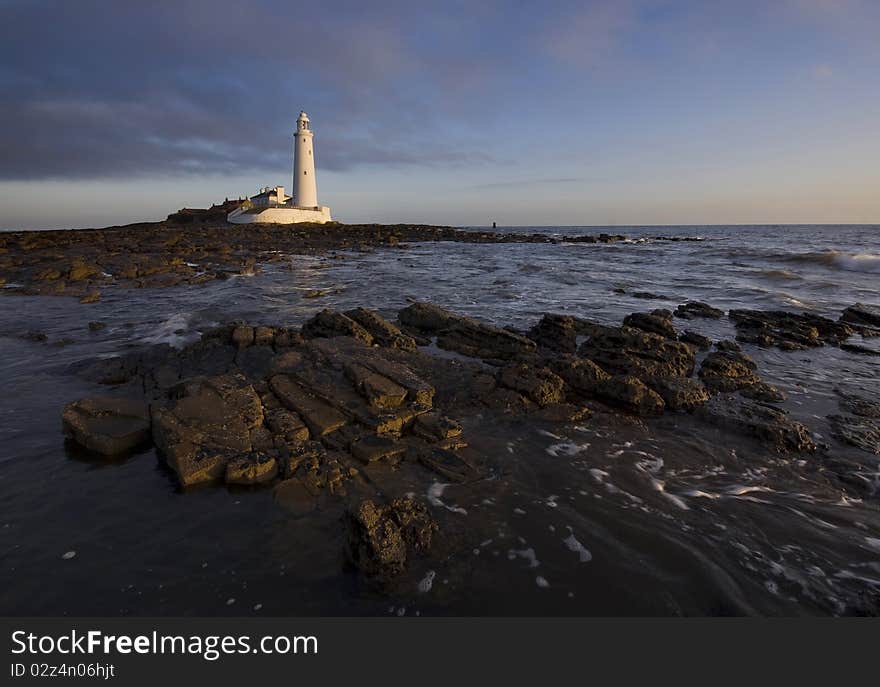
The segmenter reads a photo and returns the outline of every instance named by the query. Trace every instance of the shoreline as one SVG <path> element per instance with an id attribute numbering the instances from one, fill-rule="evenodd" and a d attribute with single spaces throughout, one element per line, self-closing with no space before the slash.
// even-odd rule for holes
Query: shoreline
<path id="1" fill-rule="evenodd" d="M 174 223 L 166 221 L 98 229 L 7 232 L 0 234 L 0 285 L 4 293 L 71 296 L 90 303 L 100 299 L 102 289 L 115 287 L 148 288 L 201 284 L 235 275 L 251 275 L 263 264 L 285 260 L 294 255 L 322 255 L 338 251 L 370 251 L 381 248 L 405 250 L 413 243 L 428 242 L 497 243 L 615 243 L 629 240 L 621 234 L 585 234 L 560 238 L 544 233 L 506 233 L 494 231 L 467 230 L 441 226 L 404 224 L 398 225 L 240 225 L 221 223 Z M 692 237 L 656 236 L 656 241 L 693 241 Z"/>

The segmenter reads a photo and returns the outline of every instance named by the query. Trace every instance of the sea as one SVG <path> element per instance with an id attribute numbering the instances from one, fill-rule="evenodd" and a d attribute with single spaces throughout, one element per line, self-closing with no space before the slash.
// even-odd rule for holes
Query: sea
<path id="1" fill-rule="evenodd" d="M 64 444 L 59 411 L 68 401 L 106 391 L 74 373 L 80 363 L 156 345 L 183 347 L 214 326 L 233 321 L 297 326 L 322 308 L 369 307 L 390 317 L 413 301 L 428 301 L 496 324 L 525 330 L 550 311 L 616 324 L 627 314 L 698 300 L 719 308 L 806 311 L 835 318 L 852 303 L 880 304 L 880 225 L 661 226 L 657 227 L 508 227 L 496 231 L 552 234 L 554 243 L 412 243 L 405 247 L 286 257 L 255 274 L 191 287 L 104 290 L 100 303 L 80 304 L 76 299 L 5 294 L 0 302 L 0 614 L 10 616 L 352 615 L 633 616 L 672 615 L 872 615 L 880 613 L 880 456 L 834 440 L 827 417 L 840 411 L 841 393 L 855 393 L 880 402 L 880 357 L 823 347 L 795 353 L 744 345 L 763 378 L 789 394 L 782 406 L 828 447 L 814 455 L 778 455 L 750 439 L 703 429 L 683 415 L 614 428 L 589 422 L 548 428 L 465 419 L 478 436 L 474 445 L 494 467 L 493 483 L 473 489 L 431 481 L 419 497 L 454 524 L 460 544 L 439 559 L 420 562 L 392 589 L 377 589 L 343 564 L 340 521 L 295 519 L 274 501 L 271 489 L 232 489 L 218 485 L 183 492 L 152 449 L 112 463 L 72 454 Z M 731 321 L 693 320 L 685 325 L 716 340 L 736 336 Z M 567 243 L 566 237 L 603 232 L 626 235 L 628 240 L 610 243 Z M 854 341 L 877 352 L 880 340 Z M 44 332 L 47 341 L 30 340 L 28 332 Z M 102 321 L 107 327 L 92 332 L 89 321 Z"/>

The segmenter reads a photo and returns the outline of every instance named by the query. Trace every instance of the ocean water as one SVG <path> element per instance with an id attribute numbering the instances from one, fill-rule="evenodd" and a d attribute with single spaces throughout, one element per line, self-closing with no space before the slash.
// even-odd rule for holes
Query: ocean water
<path id="1" fill-rule="evenodd" d="M 500 231 L 545 232 L 563 239 L 553 244 L 412 243 L 408 248 L 301 257 L 266 266 L 260 274 L 193 287 L 154 290 L 106 289 L 101 302 L 85 306 L 71 299 L 6 295 L 0 301 L 0 486 L 0 613 L 11 615 L 437 614 L 552 615 L 858 614 L 880 612 L 880 467 L 877 456 L 832 441 L 826 417 L 838 411 L 840 389 L 879 399 L 880 359 L 828 347 L 795 353 L 745 346 L 764 379 L 789 393 L 785 408 L 831 448 L 821 456 L 782 457 L 677 416 L 625 428 L 594 423 L 556 428 L 485 424 L 473 445 L 497 468 L 493 483 L 470 488 L 434 483 L 422 495 L 463 542 L 455 554 L 413 571 L 391 595 L 371 589 L 341 565 L 338 523 L 295 521 L 273 502 L 270 490 L 236 491 L 218 486 L 182 493 L 152 450 L 109 464 L 67 453 L 60 430 L 60 408 L 68 401 L 102 390 L 70 373 L 70 364 L 155 344 L 184 345 L 221 321 L 297 325 L 322 308 L 372 307 L 390 316 L 413 300 L 426 300 L 505 326 L 528 328 L 546 312 L 568 313 L 614 324 L 631 313 L 700 299 L 716 307 L 809 311 L 835 318 L 853 302 L 880 304 L 880 226 L 875 226 L 519 227 Z M 716 339 L 735 336 L 727 318 L 688 322 L 686 326 Z M 566 243 L 565 236 L 602 232 L 626 234 L 631 240 L 612 244 Z M 828 470 L 829 459 L 846 462 L 851 488 Z M 48 343 L 25 340 L 28 330 L 47 333 Z M 696 241 L 657 241 L 656 236 L 700 238 Z M 94 319 L 108 324 L 99 332 L 88 331 Z M 326 292 L 318 299 L 303 297 L 314 288 Z"/>

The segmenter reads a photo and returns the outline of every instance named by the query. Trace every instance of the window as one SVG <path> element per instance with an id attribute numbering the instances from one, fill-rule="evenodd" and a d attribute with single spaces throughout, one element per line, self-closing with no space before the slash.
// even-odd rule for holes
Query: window
<path id="1" fill-rule="evenodd" d="M 304 170 L 304 175 L 307 175 L 307 171 Z"/>

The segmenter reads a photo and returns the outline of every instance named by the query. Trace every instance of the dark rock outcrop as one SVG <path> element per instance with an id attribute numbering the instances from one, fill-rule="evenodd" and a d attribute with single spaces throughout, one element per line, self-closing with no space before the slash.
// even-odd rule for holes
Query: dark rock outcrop
<path id="1" fill-rule="evenodd" d="M 798 422 L 791 420 L 784 411 L 730 394 L 717 394 L 696 411 L 697 415 L 708 422 L 725 429 L 737 431 L 754 437 L 779 452 L 812 452 L 817 448 L 808 429 Z"/>
<path id="2" fill-rule="evenodd" d="M 651 333 L 659 335 L 665 338 L 675 340 L 678 336 L 672 321 L 672 313 L 668 310 L 658 309 L 648 313 L 633 313 L 625 317 L 623 321 L 624 326 L 636 328 Z"/>
<path id="3" fill-rule="evenodd" d="M 389 579 L 398 575 L 405 569 L 409 556 L 428 553 L 438 528 L 424 505 L 412 499 L 399 498 L 386 505 L 379 504 L 372 500 L 364 500 L 357 506 L 348 510 L 345 519 L 347 530 L 346 552 L 349 563 L 368 576 Z"/>
<path id="4" fill-rule="evenodd" d="M 473 357 L 498 360 L 509 360 L 533 353 L 536 348 L 535 342 L 525 336 L 481 322 L 469 317 L 461 316 L 434 305 L 426 303 L 414 303 L 399 312 L 398 319 L 403 325 L 424 333 L 437 335 L 437 346 Z"/>
<path id="5" fill-rule="evenodd" d="M 150 415 L 148 405 L 144 401 L 120 398 L 92 397 L 72 402 L 66 405 L 62 413 L 63 428 L 66 435 L 77 444 L 95 453 L 109 457 L 120 455 L 130 451 L 150 440 Z"/>
<path id="6" fill-rule="evenodd" d="M 690 301 L 678 306 L 674 312 L 674 316 L 684 319 L 704 318 L 717 319 L 723 317 L 724 312 L 705 303 L 697 301 Z"/>

